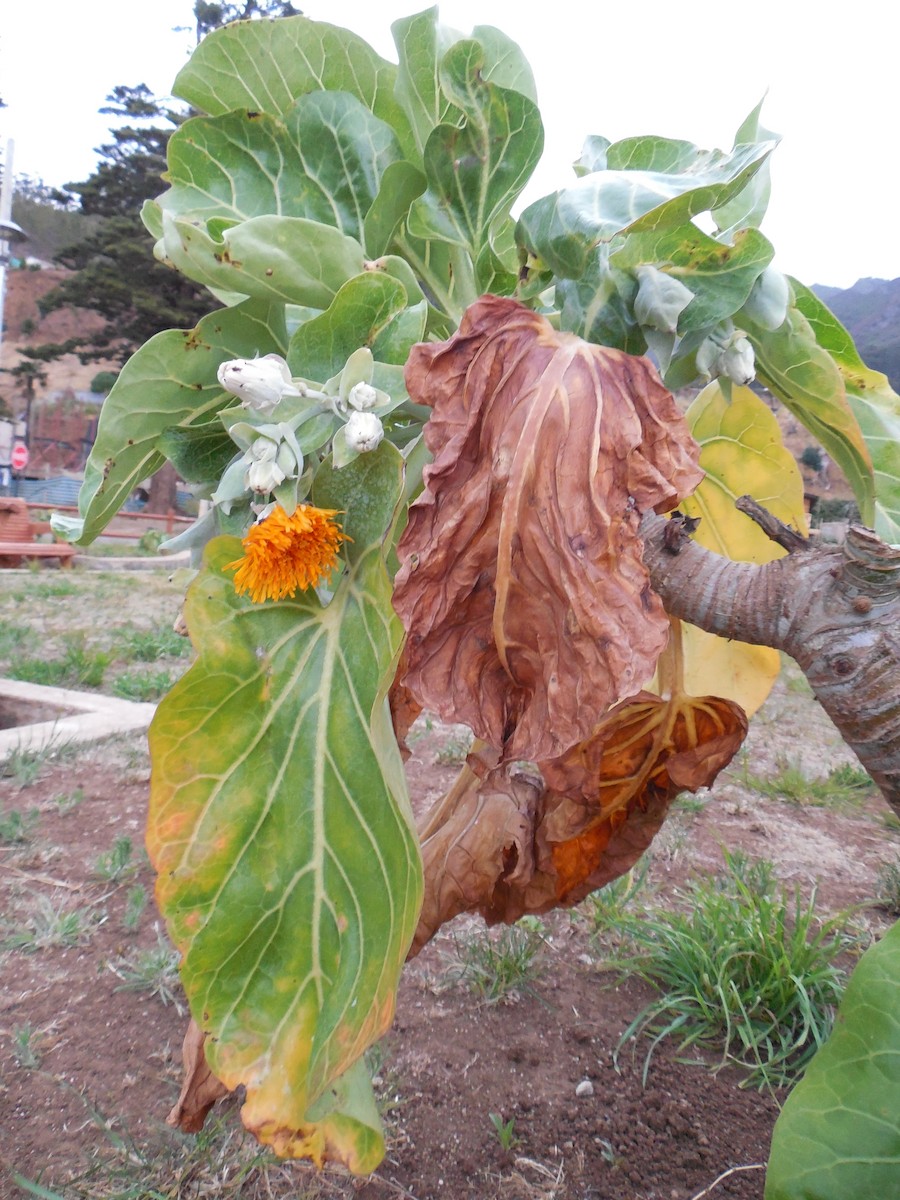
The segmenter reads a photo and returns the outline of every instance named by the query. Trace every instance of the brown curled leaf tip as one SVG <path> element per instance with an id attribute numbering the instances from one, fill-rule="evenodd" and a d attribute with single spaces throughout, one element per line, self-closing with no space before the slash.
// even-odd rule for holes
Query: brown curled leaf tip
<path id="1" fill-rule="evenodd" d="M 488 923 L 513 922 L 526 914 L 541 914 L 559 906 L 570 906 L 628 871 L 649 847 L 678 792 L 709 786 L 738 750 L 747 732 L 747 719 L 739 707 L 726 699 L 678 694 L 668 701 L 643 691 L 612 708 L 587 741 L 573 747 L 561 758 L 539 764 L 543 779 L 531 778 L 509 763 L 481 777 L 465 769 L 451 792 L 428 814 L 420 829 L 426 883 L 423 907 L 410 954 L 416 954 L 446 921 L 462 912 L 479 913 Z"/>
<path id="2" fill-rule="evenodd" d="M 206 1060 L 204 1048 L 206 1035 L 192 1018 L 185 1033 L 182 1050 L 184 1074 L 181 1091 L 177 1101 L 167 1118 L 167 1124 L 179 1128 L 182 1132 L 195 1133 L 200 1131 L 210 1110 L 218 1100 L 229 1094 L 229 1090 L 211 1071 Z"/>
<path id="3" fill-rule="evenodd" d="M 697 448 L 672 398 L 648 360 L 586 343 L 574 335 L 555 331 L 543 317 L 510 300 L 486 295 L 469 308 L 456 335 L 447 342 L 414 347 L 405 372 L 411 400 L 434 408 L 424 436 L 434 458 L 400 544 L 394 604 L 408 632 L 404 683 L 425 708 L 467 725 L 508 760 L 552 758 L 587 736 L 610 705 L 635 692 L 650 675 L 667 636 L 667 621 L 643 564 L 639 525 L 642 511 L 668 511 L 698 485 Z"/>

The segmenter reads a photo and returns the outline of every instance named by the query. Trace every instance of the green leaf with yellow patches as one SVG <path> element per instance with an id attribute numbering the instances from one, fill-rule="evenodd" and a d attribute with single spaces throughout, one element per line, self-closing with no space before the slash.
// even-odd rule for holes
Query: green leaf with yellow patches
<path id="1" fill-rule="evenodd" d="M 401 628 L 392 610 L 383 548 L 402 489 L 402 458 L 395 448 L 386 443 L 337 473 L 326 466 L 321 491 L 346 513 L 347 563 L 327 605 L 310 589 L 286 601 L 255 604 L 235 593 L 230 563 L 241 554 L 237 539 L 219 538 L 209 544 L 203 569 L 188 593 L 186 615 L 199 658 L 160 706 L 150 732 L 153 772 L 147 846 L 158 874 L 157 899 L 182 959 L 182 977 L 193 1015 L 205 1034 L 209 1068 L 230 1088 L 245 1086 L 244 1124 L 281 1155 L 343 1162 L 355 1173 L 371 1172 L 383 1156 L 383 1141 L 367 1077 L 357 1060 L 391 1023 L 398 980 L 421 904 L 421 863 L 386 699 L 401 641 Z"/>
<path id="2" fill-rule="evenodd" d="M 875 485 L 871 455 L 847 396 L 847 388 L 838 363 L 826 347 L 819 344 L 815 330 L 801 308 L 798 297 L 802 292 L 793 283 L 796 297 L 788 307 L 786 319 L 776 330 L 767 329 L 752 320 L 747 309 L 735 316 L 736 323 L 746 331 L 753 345 L 758 378 L 817 439 L 843 472 L 853 491 L 864 522 L 873 524 L 875 509 Z"/>
<path id="3" fill-rule="evenodd" d="M 900 544 L 900 397 L 892 388 L 886 376 L 867 367 L 861 358 L 849 333 L 814 293 L 792 279 L 797 307 L 809 324 L 819 345 L 830 354 L 843 380 L 850 406 L 858 423 L 872 458 L 875 485 L 874 528 L 881 538 L 891 544 Z"/>

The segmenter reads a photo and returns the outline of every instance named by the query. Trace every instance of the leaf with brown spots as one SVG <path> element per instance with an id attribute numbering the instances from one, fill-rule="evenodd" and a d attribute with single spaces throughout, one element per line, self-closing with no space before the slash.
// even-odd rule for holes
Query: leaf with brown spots
<path id="1" fill-rule="evenodd" d="M 544 318 L 511 300 L 485 295 L 467 311 L 458 333 L 446 343 L 415 346 L 405 372 L 411 399 L 434 408 L 424 436 L 435 461 L 425 469 L 425 491 L 411 508 L 401 547 L 393 602 L 407 630 L 405 684 L 425 708 L 466 725 L 508 759 L 552 759 L 586 738 L 609 707 L 634 692 L 649 678 L 666 640 L 667 620 L 644 567 L 638 529 L 642 512 L 670 510 L 700 482 L 696 448 L 672 398 L 648 361 L 556 332 Z"/>
<path id="2" fill-rule="evenodd" d="M 679 792 L 709 785 L 740 747 L 747 730 L 747 720 L 737 704 L 715 697 L 693 698 L 678 692 L 670 701 L 642 692 L 616 706 L 602 719 L 591 737 L 559 758 L 539 764 L 544 783 L 506 765 L 486 773 L 483 780 L 467 765 L 453 790 L 437 805 L 420 831 L 426 879 L 425 901 L 411 952 L 417 953 L 445 921 L 463 911 L 479 912 L 489 924 L 514 921 L 526 913 L 542 913 L 559 906 L 569 906 L 628 871 L 649 846 L 666 817 L 671 801 Z"/>

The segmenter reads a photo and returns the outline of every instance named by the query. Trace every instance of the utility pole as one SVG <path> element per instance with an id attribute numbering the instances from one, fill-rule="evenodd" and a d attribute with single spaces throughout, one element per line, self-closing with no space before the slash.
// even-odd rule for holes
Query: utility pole
<path id="1" fill-rule="evenodd" d="M 2 353 L 6 279 L 6 273 L 10 257 L 9 250 L 10 242 L 21 239 L 24 235 L 20 228 L 11 218 L 14 182 L 13 175 L 13 164 L 14 142 L 10 138 L 6 143 L 2 183 L 0 187 L 0 364 L 2 364 Z M 10 469 L 13 464 L 17 467 L 23 464 L 12 461 L 16 454 L 16 448 L 12 443 L 7 447 L 5 437 L 2 458 L 10 461 L 0 461 L 0 494 L 8 493 L 12 480 Z M 27 446 L 23 445 L 18 451 L 25 450 L 25 461 L 27 464 Z M 18 424 L 10 427 L 15 435 L 19 430 Z"/>
<path id="2" fill-rule="evenodd" d="M 9 250 L 10 242 L 21 239 L 24 231 L 11 219 L 14 183 L 13 174 L 14 140 L 10 139 L 6 143 L 6 150 L 3 167 L 2 187 L 0 187 L 0 365 L 2 365 L 2 350 L 4 311 L 6 284 L 6 273 L 10 258 Z"/>

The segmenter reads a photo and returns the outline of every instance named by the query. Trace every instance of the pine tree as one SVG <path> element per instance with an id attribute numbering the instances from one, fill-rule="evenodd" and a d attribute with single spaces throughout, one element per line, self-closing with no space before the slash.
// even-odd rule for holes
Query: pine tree
<path id="1" fill-rule="evenodd" d="M 102 159 L 97 169 L 85 182 L 68 184 L 66 189 L 79 197 L 81 213 L 100 219 L 91 235 L 59 252 L 58 262 L 76 272 L 39 302 L 43 314 L 65 306 L 91 309 L 106 319 L 100 331 L 52 347 L 57 356 L 75 350 L 83 362 L 107 359 L 124 362 L 136 348 L 161 329 L 191 327 L 216 304 L 207 292 L 152 259 L 152 241 L 139 218 L 143 201 L 161 192 L 167 141 L 181 117 L 163 107 L 144 84 L 137 87 L 117 86 L 101 111 L 126 121 L 112 130 L 112 140 L 98 149 Z"/>

